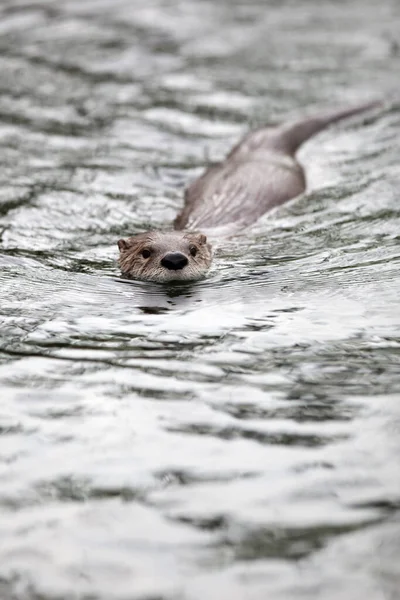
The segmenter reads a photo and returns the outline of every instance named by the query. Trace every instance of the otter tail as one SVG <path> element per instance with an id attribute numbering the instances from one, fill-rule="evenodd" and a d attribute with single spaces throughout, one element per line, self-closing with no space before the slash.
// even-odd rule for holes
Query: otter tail
<path id="1" fill-rule="evenodd" d="M 328 126 L 341 120 L 382 106 L 382 101 L 375 101 L 332 112 L 324 112 L 313 117 L 307 118 L 290 123 L 278 128 L 276 141 L 282 150 L 286 153 L 293 155 L 304 142 Z"/>

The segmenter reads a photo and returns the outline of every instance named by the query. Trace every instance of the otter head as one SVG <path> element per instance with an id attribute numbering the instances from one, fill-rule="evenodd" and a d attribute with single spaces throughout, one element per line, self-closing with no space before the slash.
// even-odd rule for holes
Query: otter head
<path id="1" fill-rule="evenodd" d="M 190 281 L 197 280 L 203 277 L 210 267 L 212 259 L 211 247 L 207 240 L 206 236 L 200 233 L 149 231 L 127 239 L 122 239 L 118 241 L 120 253 L 119 262 L 123 274 L 130 278 L 159 282 L 180 281 Z"/>

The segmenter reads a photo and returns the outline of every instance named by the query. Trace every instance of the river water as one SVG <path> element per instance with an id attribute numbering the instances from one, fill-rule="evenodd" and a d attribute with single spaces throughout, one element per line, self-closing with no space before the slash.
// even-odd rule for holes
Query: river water
<path id="1" fill-rule="evenodd" d="M 2 0 L 0 8 L 0 298 L 1 320 L 0 371 L 0 599 L 7 600 L 395 600 L 400 598 L 400 144 L 399 81 L 400 65 L 400 6 L 397 0 L 299 1 L 175 0 Z M 223 246 L 206 281 L 183 287 L 121 282 L 116 263 L 118 238 L 144 229 L 168 225 L 181 206 L 184 186 L 211 160 L 221 159 L 246 128 L 378 96 L 389 98 L 385 109 L 331 129 L 309 142 L 299 154 L 308 174 L 309 191 Z"/>

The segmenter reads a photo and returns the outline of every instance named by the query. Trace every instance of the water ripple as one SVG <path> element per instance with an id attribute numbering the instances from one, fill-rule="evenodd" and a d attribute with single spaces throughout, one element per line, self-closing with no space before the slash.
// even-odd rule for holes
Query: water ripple
<path id="1" fill-rule="evenodd" d="M 67 599 L 130 600 L 161 599 L 344 600 L 397 598 L 399 582 L 399 328 L 399 130 L 398 81 L 399 13 L 396 0 L 383 0 L 379 7 L 357 0 L 319 5 L 306 0 L 297 3 L 229 2 L 94 0 L 6 0 L 0 6 L 0 383 L 0 597 L 6 600 Z M 378 92 L 390 100 L 382 111 L 324 132 L 300 150 L 308 181 L 307 192 L 218 248 L 213 269 L 205 280 L 191 285 L 159 285 L 123 280 L 118 273 L 116 241 L 121 237 L 172 222 L 182 203 L 183 188 L 209 163 L 220 160 L 246 129 L 297 115 L 303 110 L 352 103 Z"/>

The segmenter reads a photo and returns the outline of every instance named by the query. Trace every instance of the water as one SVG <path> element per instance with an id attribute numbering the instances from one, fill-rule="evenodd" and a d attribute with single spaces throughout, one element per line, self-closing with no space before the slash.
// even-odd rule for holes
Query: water
<path id="1" fill-rule="evenodd" d="M 400 10 L 397 0 L 351 0 L 332 3 L 187 0 L 36 0 L 2 0 L 0 11 L 0 254 L 1 360 L 0 449 L 0 599 L 5 600 L 222 600 L 359 600 L 397 600 L 400 587 L 400 395 L 399 110 L 392 98 L 398 93 Z M 181 207 L 183 187 L 210 161 L 222 157 L 248 126 L 277 121 L 311 110 L 368 99 L 378 94 L 390 98 L 383 112 L 325 131 L 301 150 L 310 186 L 304 196 L 262 219 L 255 227 L 223 246 L 207 281 L 184 287 L 121 282 L 116 265 L 118 237 L 170 222 Z"/>

